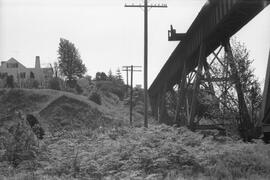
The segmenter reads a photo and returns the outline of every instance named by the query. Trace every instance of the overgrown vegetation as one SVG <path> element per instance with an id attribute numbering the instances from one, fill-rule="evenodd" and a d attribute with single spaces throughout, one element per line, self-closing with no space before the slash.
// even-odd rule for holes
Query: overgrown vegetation
<path id="1" fill-rule="evenodd" d="M 15 169 L 18 166 L 23 162 L 31 163 L 33 168 L 34 167 L 36 163 L 35 159 L 36 159 L 39 148 L 37 138 L 31 127 L 27 123 L 25 118 L 20 116 L 21 115 L 14 115 L 14 116 L 10 118 L 15 118 L 15 124 L 11 125 L 8 129 L 5 129 L 1 128 L 0 141 L 0 146 L 1 154 L 0 159 L 2 162 L 5 161 L 9 162 Z"/>
<path id="2" fill-rule="evenodd" d="M 126 90 L 124 85 L 121 83 L 116 82 L 118 81 L 96 81 L 96 88 L 101 91 L 105 92 L 109 92 L 114 94 L 118 96 L 120 100 L 123 100 Z"/>
<path id="3" fill-rule="evenodd" d="M 227 137 L 223 137 L 218 135 L 210 135 L 204 136 L 201 132 L 194 133 L 185 128 L 178 128 L 163 125 L 159 126 L 152 126 L 148 129 L 142 128 L 129 128 L 125 127 L 119 128 L 100 128 L 94 131 L 87 129 L 76 131 L 66 131 L 61 133 L 49 134 L 44 141 L 44 147 L 40 156 L 35 158 L 43 161 L 37 161 L 37 170 L 34 176 L 53 177 L 60 177 L 60 179 L 71 178 L 84 179 L 101 179 L 106 177 L 112 179 L 138 178 L 163 179 L 188 179 L 192 178 L 197 179 L 233 179 L 255 177 L 258 179 L 265 179 L 269 178 L 270 164 L 270 151 L 269 145 L 265 145 L 261 143 L 255 144 L 245 144 Z M 21 167 L 14 172 L 26 173 L 28 166 Z M 2 172 L 6 172 L 6 168 L 1 167 Z M 7 177 L 8 174 L 1 173 Z"/>
<path id="4" fill-rule="evenodd" d="M 98 104 L 99 105 L 101 105 L 102 101 L 101 103 L 101 97 L 99 93 L 95 91 L 96 92 L 92 92 L 89 97 L 89 101 L 90 100 Z"/>

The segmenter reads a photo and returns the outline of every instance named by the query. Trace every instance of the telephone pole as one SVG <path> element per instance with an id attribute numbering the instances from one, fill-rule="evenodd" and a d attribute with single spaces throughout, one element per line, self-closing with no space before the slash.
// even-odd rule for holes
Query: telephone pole
<path id="1" fill-rule="evenodd" d="M 126 93 L 128 96 L 128 92 L 129 86 L 128 88 L 129 84 L 129 80 L 128 71 L 129 66 L 122 66 L 123 70 L 122 68 L 122 71 L 126 71 L 126 84 L 127 86 Z"/>
<path id="2" fill-rule="evenodd" d="M 133 103 L 132 105 L 133 101 L 133 72 L 141 72 L 141 70 L 135 69 L 133 68 L 141 68 L 141 66 L 136 66 L 130 65 L 132 66 L 123 66 L 124 69 L 121 71 L 127 71 L 127 75 L 130 70 L 131 74 L 131 84 L 130 99 L 130 124 L 132 127 L 132 121 L 133 123 L 132 118 Z"/>
<path id="3" fill-rule="evenodd" d="M 148 109 L 148 92 L 147 94 L 148 86 L 148 8 L 167 8 L 167 5 L 165 4 L 152 4 L 148 5 L 148 0 L 144 0 L 144 4 L 130 4 L 132 5 L 125 4 L 125 7 L 135 7 L 144 8 L 144 127 L 148 128 L 148 119 L 147 115 Z"/>

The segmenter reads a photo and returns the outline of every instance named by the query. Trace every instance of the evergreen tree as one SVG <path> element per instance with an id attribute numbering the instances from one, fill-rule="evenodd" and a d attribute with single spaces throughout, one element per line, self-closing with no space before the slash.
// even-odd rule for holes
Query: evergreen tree
<path id="1" fill-rule="evenodd" d="M 124 83 L 123 78 L 119 67 L 116 71 L 116 80 L 120 82 Z"/>
<path id="2" fill-rule="evenodd" d="M 58 61 L 60 73 L 67 78 L 67 83 L 69 87 L 74 87 L 77 78 L 81 78 L 86 72 L 87 70 L 81 59 L 80 55 L 77 48 L 76 48 L 74 44 L 65 39 L 61 38 L 60 40 L 58 52 Z"/>
<path id="3" fill-rule="evenodd" d="M 111 69 L 110 69 L 108 73 L 108 80 L 112 81 L 113 79 L 113 75 Z"/>

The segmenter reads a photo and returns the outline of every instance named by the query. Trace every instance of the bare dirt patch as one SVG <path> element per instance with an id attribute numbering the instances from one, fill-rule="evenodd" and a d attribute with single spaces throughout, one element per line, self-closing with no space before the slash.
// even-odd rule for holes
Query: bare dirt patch
<path id="1" fill-rule="evenodd" d="M 102 118 L 102 113 L 85 102 L 63 95 L 58 98 L 52 102 L 45 108 L 39 113 L 40 117 L 42 118 L 43 122 L 45 122 L 51 127 L 55 130 L 64 128 L 65 129 L 75 129 L 84 127 L 95 128 L 101 126 L 104 122 Z"/>

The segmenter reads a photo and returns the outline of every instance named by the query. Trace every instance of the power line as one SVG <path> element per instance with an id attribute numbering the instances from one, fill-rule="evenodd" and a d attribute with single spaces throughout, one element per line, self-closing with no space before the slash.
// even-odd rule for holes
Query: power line
<path id="1" fill-rule="evenodd" d="M 144 0 L 144 4 L 129 4 L 131 5 L 125 4 L 125 7 L 129 7 L 144 8 L 144 125 L 147 129 L 148 125 L 148 119 L 147 115 L 148 111 L 148 97 L 147 93 L 148 87 L 148 8 L 167 8 L 167 5 L 165 4 L 152 4 L 148 5 L 148 0 Z"/>

